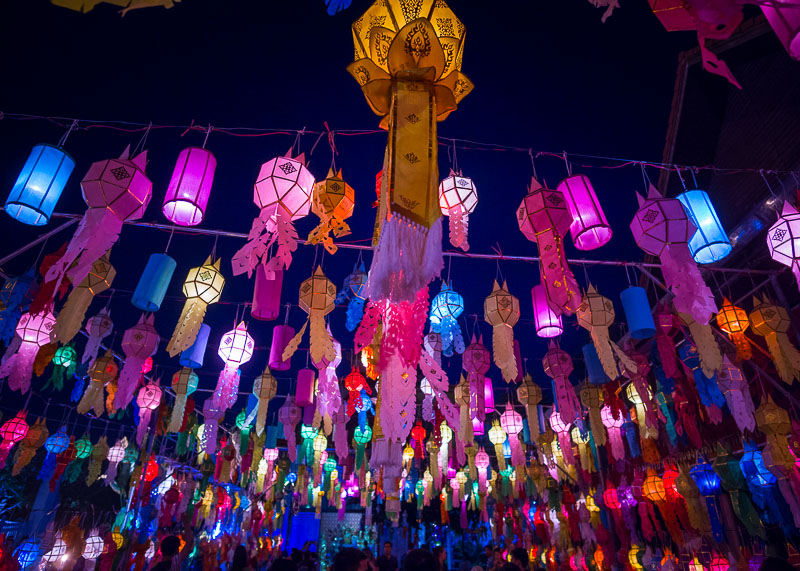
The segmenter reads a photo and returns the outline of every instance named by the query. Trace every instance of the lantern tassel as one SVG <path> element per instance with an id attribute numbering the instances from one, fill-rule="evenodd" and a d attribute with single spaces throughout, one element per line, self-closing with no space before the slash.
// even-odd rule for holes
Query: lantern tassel
<path id="1" fill-rule="evenodd" d="M 94 414 L 99 418 L 104 413 L 104 403 L 103 382 L 100 380 L 91 380 L 83 396 L 77 405 L 76 409 L 79 414 L 87 414 L 89 410 L 94 410 Z"/>
<path id="2" fill-rule="evenodd" d="M 35 343 L 22 341 L 16 353 L 7 358 L 0 366 L 0 378 L 8 377 L 8 387 L 12 390 L 16 390 L 26 394 L 30 388 L 34 361 L 38 352 L 39 348 Z"/>
<path id="3" fill-rule="evenodd" d="M 675 296 L 673 302 L 677 311 L 691 315 L 697 323 L 704 325 L 708 323 L 711 316 L 717 313 L 717 309 L 713 294 L 704 281 L 697 265 L 694 261 L 686 243 L 676 243 L 665 247 L 660 256 L 665 281 Z"/>
<path id="4" fill-rule="evenodd" d="M 327 330 L 325 323 L 325 316 L 323 312 L 311 309 L 309 314 L 310 332 L 310 337 L 309 341 L 310 349 L 310 354 L 312 361 L 318 363 L 324 360 L 331 362 L 336 361 L 336 352 L 332 337 Z"/>
<path id="5" fill-rule="evenodd" d="M 765 337 L 769 351 L 772 356 L 777 370 L 780 377 L 785 383 L 790 384 L 796 379 L 800 379 L 800 353 L 792 344 L 788 336 L 784 333 L 772 333 Z"/>
<path id="6" fill-rule="evenodd" d="M 188 398 L 187 394 L 176 393 L 175 403 L 173 407 L 167 432 L 174 433 L 180 432 L 183 421 L 186 403 Z"/>
<path id="7" fill-rule="evenodd" d="M 306 321 L 301 328 L 287 344 L 283 351 L 281 355 L 281 360 L 285 362 L 289 360 L 298 349 L 309 323 L 310 322 Z"/>
<path id="8" fill-rule="evenodd" d="M 130 403 L 139 384 L 145 359 L 135 356 L 128 356 L 120 373 L 117 385 L 117 390 L 113 402 L 115 410 L 120 410 L 126 408 Z"/>
<path id="9" fill-rule="evenodd" d="M 94 297 L 91 291 L 88 287 L 78 287 L 72 291 L 57 317 L 54 329 L 55 340 L 62 344 L 65 344 L 72 340 L 80 330 L 82 324 L 86 313 Z"/>
<path id="10" fill-rule="evenodd" d="M 506 382 L 511 382 L 518 377 L 518 369 L 514 352 L 514 339 L 513 328 L 506 324 L 494 325 L 492 343 L 494 361 L 501 370 L 502 375 Z"/>
<path id="11" fill-rule="evenodd" d="M 171 338 L 167 346 L 167 351 L 171 358 L 192 346 L 196 339 L 201 325 L 204 319 L 208 305 L 199 298 L 186 299 L 183 309 Z"/>

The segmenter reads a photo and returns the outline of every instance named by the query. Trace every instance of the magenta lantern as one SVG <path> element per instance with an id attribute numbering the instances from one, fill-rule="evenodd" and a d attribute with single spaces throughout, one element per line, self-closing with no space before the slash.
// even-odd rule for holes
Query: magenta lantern
<path id="1" fill-rule="evenodd" d="M 473 433 L 476 437 L 484 434 L 484 422 L 476 416 L 472 418 Z"/>
<path id="2" fill-rule="evenodd" d="M 305 368 L 298 372 L 296 392 L 296 405 L 303 407 L 308 407 L 314 402 L 315 374 L 313 370 L 309 368 Z"/>
<path id="3" fill-rule="evenodd" d="M 762 4 L 762 10 L 769 23 L 785 48 L 791 57 L 800 61 L 800 0 L 783 0 L 779 3 L 775 2 Z"/>
<path id="4" fill-rule="evenodd" d="M 216 166 L 216 160 L 211 152 L 203 148 L 191 147 L 182 150 L 179 155 L 165 197 L 162 210 L 165 217 L 173 223 L 183 226 L 196 226 L 203 220 L 212 185 Z"/>
<path id="5" fill-rule="evenodd" d="M 493 390 L 493 386 L 491 378 L 485 376 L 484 383 L 484 412 L 487 414 L 494 412 L 495 405 L 494 400 Z"/>
<path id="6" fill-rule="evenodd" d="M 545 287 L 540 283 L 532 288 L 531 292 L 534 312 L 535 329 L 538 336 L 545 338 L 550 338 L 560 336 L 563 330 L 561 316 L 554 311 L 549 304 Z"/>
<path id="7" fill-rule="evenodd" d="M 282 356 L 283 351 L 295 334 L 295 330 L 291 326 L 285 325 L 276 325 L 273 330 L 273 334 L 271 344 L 269 362 L 270 369 L 280 371 L 284 371 L 289 370 L 291 358 L 283 361 Z"/>
<path id="8" fill-rule="evenodd" d="M 581 250 L 592 250 L 600 247 L 607 243 L 612 237 L 612 231 L 589 179 L 584 175 L 574 175 L 566 178 L 556 188 L 563 193 L 569 211 L 573 221 L 570 226 L 570 232 L 574 245 Z"/>
<path id="9" fill-rule="evenodd" d="M 259 320 L 268 321 L 276 319 L 279 313 L 280 307 L 280 298 L 282 287 L 283 270 L 274 270 L 269 278 L 266 270 L 263 265 L 259 265 L 256 270 L 256 278 L 251 313 L 252 317 Z"/>

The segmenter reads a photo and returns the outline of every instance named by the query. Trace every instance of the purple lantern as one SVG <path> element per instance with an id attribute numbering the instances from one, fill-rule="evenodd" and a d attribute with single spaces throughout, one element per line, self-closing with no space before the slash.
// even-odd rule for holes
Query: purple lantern
<path id="1" fill-rule="evenodd" d="M 565 178 L 556 189 L 562 192 L 573 221 L 570 226 L 570 232 L 574 245 L 581 250 L 592 250 L 600 247 L 607 243 L 612 237 L 612 231 L 589 179 L 584 175 L 576 175 Z"/>
<path id="2" fill-rule="evenodd" d="M 495 405 L 493 391 L 493 386 L 491 378 L 485 376 L 484 383 L 484 410 L 486 414 L 494 412 Z"/>
<path id="3" fill-rule="evenodd" d="M 256 278 L 251 313 L 252 317 L 259 320 L 268 321 L 276 319 L 279 313 L 280 307 L 280 298 L 282 287 L 283 270 L 276 270 L 271 273 L 273 277 L 269 277 L 265 268 L 263 265 L 259 265 L 256 270 Z"/>
<path id="4" fill-rule="evenodd" d="M 203 148 L 191 147 L 182 150 L 179 155 L 164 199 L 162 211 L 165 217 L 173 223 L 183 226 L 196 226 L 203 220 L 213 181 L 216 165 L 216 160 L 211 152 Z"/>
<path id="5" fill-rule="evenodd" d="M 275 326 L 273 332 L 270 351 L 269 364 L 270 369 L 280 371 L 285 371 L 290 369 L 290 358 L 286 360 L 282 360 L 282 353 L 295 334 L 294 329 L 290 326 L 284 324 Z"/>
<path id="6" fill-rule="evenodd" d="M 563 330 L 561 316 L 550 307 L 545 286 L 540 283 L 532 288 L 531 292 L 533 305 L 535 328 L 538 337 L 549 338 L 560 336 Z"/>
<path id="7" fill-rule="evenodd" d="M 800 61 L 800 0 L 782 0 L 781 4 L 775 2 L 762 4 L 762 11 L 781 42 L 791 57 Z"/>
<path id="8" fill-rule="evenodd" d="M 295 401 L 298 406 L 303 407 L 309 407 L 314 401 L 315 379 L 315 373 L 311 368 L 300 369 L 298 373 L 296 391 L 296 397 Z"/>

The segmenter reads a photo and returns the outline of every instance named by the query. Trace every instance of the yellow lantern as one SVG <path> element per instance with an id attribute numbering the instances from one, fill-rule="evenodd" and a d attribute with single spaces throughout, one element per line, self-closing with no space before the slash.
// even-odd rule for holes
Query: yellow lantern
<path id="1" fill-rule="evenodd" d="M 333 254 L 338 250 L 330 236 L 331 231 L 337 238 L 351 234 L 350 228 L 345 220 L 352 215 L 354 207 L 354 189 L 343 180 L 341 169 L 336 173 L 331 168 L 325 180 L 315 184 L 312 193 L 311 211 L 320 218 L 320 224 L 309 233 L 308 240 L 309 244 L 317 244 L 322 242 L 327 251 Z"/>
<path id="2" fill-rule="evenodd" d="M 332 362 L 336 360 L 336 352 L 332 337 L 325 327 L 325 316 L 334 309 L 337 291 L 335 286 L 325 275 L 318 265 L 313 275 L 302 282 L 299 291 L 299 306 L 308 313 L 309 319 L 287 345 L 282 354 L 282 361 L 288 361 L 298 348 L 307 327 L 310 322 L 310 353 L 313 363 Z"/>
<path id="3" fill-rule="evenodd" d="M 109 349 L 103 356 L 95 360 L 88 370 L 88 374 L 90 378 L 90 382 L 76 408 L 78 414 L 85 414 L 90 410 L 94 410 L 94 414 L 99 418 L 105 410 L 104 401 L 104 387 L 116 377 L 118 371 L 118 367 L 114 359 L 113 355 Z"/>
<path id="4" fill-rule="evenodd" d="M 495 279 L 492 292 L 484 301 L 484 316 L 486 321 L 493 326 L 493 355 L 495 363 L 501 371 L 503 378 L 510 383 L 518 377 L 518 368 L 514 351 L 514 343 L 513 326 L 518 322 L 520 315 L 519 300 L 510 293 L 505 282 L 501 288 Z"/>
<path id="5" fill-rule="evenodd" d="M 591 431 L 596 445 L 604 446 L 607 443 L 605 426 L 603 425 L 601 411 L 603 404 L 603 390 L 599 387 L 590 383 L 586 383 L 580 387 L 579 394 L 582 404 L 587 407 Z"/>
<path id="6" fill-rule="evenodd" d="M 762 300 L 754 296 L 754 309 L 749 316 L 752 330 L 757 334 L 764 337 L 780 378 L 787 384 L 791 384 L 794 379 L 800 380 L 800 352 L 792 345 L 787 334 L 791 323 L 787 310 L 781 306 L 774 304 L 766 299 Z"/>
<path id="7" fill-rule="evenodd" d="M 508 437 L 496 419 L 488 432 L 489 440 L 494 446 L 499 469 L 502 473 L 507 468 L 503 451 L 503 444 Z"/>

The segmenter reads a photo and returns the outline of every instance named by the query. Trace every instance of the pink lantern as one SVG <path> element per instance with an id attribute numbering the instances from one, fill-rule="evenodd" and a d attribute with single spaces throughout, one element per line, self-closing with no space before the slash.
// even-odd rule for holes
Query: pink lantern
<path id="1" fill-rule="evenodd" d="M 290 150 L 285 156 L 275 158 L 263 164 L 254 187 L 254 201 L 260 210 L 260 214 L 253 222 L 248 241 L 234 256 L 232 261 L 234 276 L 247 272 L 249 276 L 261 260 L 270 272 L 282 268 L 289 269 L 292 253 L 296 248 L 297 233 L 291 221 L 307 216 L 310 210 L 312 190 L 315 182 L 314 177 L 306 167 L 304 155 L 293 158 Z M 278 246 L 274 258 L 267 259 L 267 248 L 276 239 Z"/>
<path id="2" fill-rule="evenodd" d="M 573 369 L 572 358 L 551 341 L 543 362 L 544 372 L 553 379 L 555 391 L 555 398 L 559 408 L 560 416 L 565 422 L 571 423 L 577 419 L 581 410 L 579 401 L 574 388 L 568 378 Z"/>
<path id="3" fill-rule="evenodd" d="M 24 439 L 27 435 L 29 427 L 25 419 L 27 411 L 20 410 L 15 417 L 4 423 L 0 429 L 0 435 L 4 439 L 0 445 L 0 469 L 4 468 L 6 464 L 6 460 L 11 449 L 16 443 Z"/>
<path id="4" fill-rule="evenodd" d="M 565 422 L 562 418 L 558 411 L 554 409 L 550 417 L 550 424 L 558 439 L 559 444 L 565 463 L 571 466 L 575 465 L 575 459 L 572 447 L 572 442 L 570 436 L 571 422 Z"/>
<path id="5" fill-rule="evenodd" d="M 550 307 L 545 286 L 540 283 L 532 288 L 531 293 L 532 297 L 535 328 L 537 336 L 545 338 L 549 338 L 556 337 L 562 334 L 563 330 L 561 315 L 557 313 Z"/>
<path id="6" fill-rule="evenodd" d="M 8 387 L 12 390 L 17 390 L 25 394 L 30 388 L 30 384 L 33 371 L 33 364 L 40 347 L 49 343 L 51 339 L 54 326 L 56 321 L 52 313 L 48 311 L 33 315 L 26 313 L 21 316 L 16 326 L 16 334 L 21 341 L 16 353 L 7 358 L 0 366 L 0 378 L 9 377 Z"/>
<path id="7" fill-rule="evenodd" d="M 566 178 L 556 187 L 563 194 L 572 219 L 570 227 L 570 232 L 574 245 L 581 250 L 592 250 L 600 247 L 607 243 L 612 237 L 612 231 L 589 179 L 584 175 L 574 175 Z"/>
<path id="8" fill-rule="evenodd" d="M 621 430 L 624 420 L 620 414 L 620 418 L 615 418 L 610 407 L 604 406 L 601 410 L 601 416 L 603 424 L 606 427 L 613 457 L 618 460 L 623 460 L 625 457 L 625 449 L 623 443 Z"/>
<path id="9" fill-rule="evenodd" d="M 296 391 L 296 405 L 302 407 L 309 407 L 314 401 L 315 379 L 315 374 L 313 370 L 309 368 L 305 368 L 298 371 Z"/>
<path id="10" fill-rule="evenodd" d="M 132 399 L 139 382 L 147 358 L 156 352 L 160 338 L 153 324 L 154 320 L 153 313 L 148 318 L 143 314 L 135 326 L 125 331 L 122 341 L 122 347 L 126 357 L 125 363 L 120 373 L 117 391 L 114 398 L 114 409 L 121 410 L 128 406 Z"/>
<path id="11" fill-rule="evenodd" d="M 295 331 L 291 326 L 285 325 L 277 325 L 274 327 L 270 350 L 269 365 L 270 369 L 281 371 L 289 370 L 291 366 L 291 358 L 282 359 L 282 355 L 286 347 L 295 335 Z"/>
<path id="12" fill-rule="evenodd" d="M 484 381 L 484 412 L 487 414 L 494 412 L 495 405 L 493 391 L 493 386 L 491 378 L 485 376 Z"/>
<path id="13" fill-rule="evenodd" d="M 515 466 L 525 466 L 525 457 L 518 435 L 523 429 L 523 423 L 522 416 L 518 413 L 507 403 L 506 408 L 500 417 L 501 428 L 507 433 L 512 455 L 512 460 Z"/>
<path id="14" fill-rule="evenodd" d="M 162 391 L 157 383 L 149 383 L 140 389 L 137 396 L 137 404 L 139 408 L 139 423 L 137 429 L 137 444 L 141 445 L 149 427 L 152 414 L 159 406 L 161 401 Z"/>
<path id="15" fill-rule="evenodd" d="M 473 212 L 478 202 L 478 198 L 475 186 L 471 179 L 451 170 L 449 175 L 439 184 L 439 202 L 441 213 L 449 218 L 450 241 L 452 245 L 465 251 L 469 251 L 468 236 L 468 215 Z"/>
<path id="16" fill-rule="evenodd" d="M 781 2 L 764 3 L 761 5 L 763 13 L 781 42 L 791 57 L 800 61 L 800 0 L 781 0 Z"/>
<path id="17" fill-rule="evenodd" d="M 240 374 L 239 366 L 247 362 L 251 359 L 254 349 L 254 341 L 247 331 L 245 323 L 241 321 L 234 329 L 228 332 L 222 337 L 218 351 L 219 357 L 223 360 L 224 364 L 211 400 L 214 406 L 224 412 L 233 405 L 238 397 L 238 391 Z"/>
<path id="18" fill-rule="evenodd" d="M 473 435 L 478 436 L 483 435 L 485 430 L 484 427 L 484 421 L 476 415 L 471 418 L 472 421 Z"/>
<path id="19" fill-rule="evenodd" d="M 262 264 L 256 268 L 256 277 L 252 304 L 251 309 L 251 314 L 254 319 L 265 321 L 272 321 L 278 317 L 280 309 L 280 299 L 282 287 L 283 270 L 274 270 L 270 277 Z"/>
<path id="20" fill-rule="evenodd" d="M 145 173 L 146 150 L 130 160 L 128 147 L 119 158 L 94 162 L 81 182 L 82 193 L 88 207 L 63 256 L 46 272 L 45 281 L 60 281 L 66 273 L 73 284 L 80 284 L 91 270 L 92 264 L 109 250 L 117 240 L 124 221 L 141 219 L 152 197 L 152 183 Z"/>
<path id="21" fill-rule="evenodd" d="M 772 259 L 791 268 L 800 289 L 800 213 L 787 200 L 783 206 L 781 217 L 771 226 L 767 233 L 767 244 Z M 800 26 L 800 4 L 795 11 L 798 12 L 798 26 Z M 800 39 L 797 46 L 800 51 Z"/>
<path id="22" fill-rule="evenodd" d="M 162 211 L 165 217 L 173 223 L 183 226 L 194 226 L 200 224 L 203 220 L 213 181 L 216 167 L 216 160 L 212 153 L 204 148 L 191 147 L 182 150 L 179 155 L 164 199 Z"/>
<path id="23" fill-rule="evenodd" d="M 83 363 L 91 363 L 96 359 L 102 339 L 108 336 L 113 330 L 113 325 L 108 308 L 105 308 L 87 320 L 85 328 L 88 334 L 88 338 L 81 361 Z"/>

